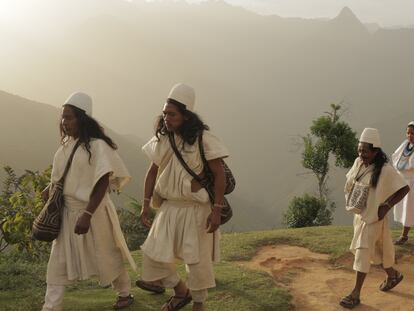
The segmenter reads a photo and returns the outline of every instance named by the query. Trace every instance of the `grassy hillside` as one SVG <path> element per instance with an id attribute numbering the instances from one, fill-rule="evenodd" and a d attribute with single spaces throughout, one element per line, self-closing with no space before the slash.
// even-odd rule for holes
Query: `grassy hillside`
<path id="1" fill-rule="evenodd" d="M 206 309 L 212 311 L 236 310 L 281 310 L 292 310 L 291 297 L 286 289 L 278 288 L 267 274 L 240 267 L 236 262 L 242 260 L 250 260 L 260 246 L 275 244 L 289 244 L 307 247 L 314 251 L 330 254 L 333 263 L 348 254 L 348 248 L 352 235 L 352 227 L 328 226 L 324 227 L 293 229 L 227 234 L 222 237 L 222 263 L 216 266 L 217 288 L 209 292 L 209 298 Z M 5 275 L 3 263 L 0 262 L 0 310 L 40 310 L 44 293 L 43 274 L 46 265 L 36 266 L 32 275 L 21 274 L 22 269 L 20 265 L 13 270 L 9 276 Z M 114 299 L 114 295 L 111 289 L 100 288 L 93 280 L 72 285 L 65 294 L 64 310 L 68 311 L 91 310 L 110 310 Z M 148 294 L 134 287 L 132 291 L 136 299 L 136 303 L 127 310 L 158 310 L 171 293 L 170 291 L 163 295 L 154 295 Z M 397 248 L 397 254 L 414 251 L 414 245 L 410 243 L 406 246 Z M 141 261 L 141 251 L 135 251 L 134 256 L 137 262 Z M 16 288 L 20 286 L 21 290 L 4 290 L 7 286 Z M 5 284 L 7 277 L 13 279 L 14 284 Z M 135 280 L 138 276 L 130 270 L 131 279 Z M 394 235 L 398 236 L 399 230 L 394 230 Z M 39 280 L 38 284 L 32 280 L 37 277 Z M 185 310 L 192 310 L 188 305 Z M 414 233 L 410 236 L 414 240 Z"/>

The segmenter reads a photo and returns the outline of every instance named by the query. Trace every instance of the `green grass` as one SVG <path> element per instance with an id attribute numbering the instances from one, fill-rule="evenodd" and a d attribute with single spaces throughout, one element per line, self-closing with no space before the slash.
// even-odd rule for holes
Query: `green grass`
<path id="1" fill-rule="evenodd" d="M 222 244 L 224 245 L 222 252 L 224 260 L 233 261 L 249 260 L 256 253 L 258 248 L 267 245 L 286 244 L 306 247 L 315 252 L 330 254 L 333 261 L 348 252 L 349 245 L 352 238 L 352 228 L 348 226 L 327 226 L 325 227 L 318 227 L 291 229 L 281 229 L 277 230 L 227 234 L 223 236 Z"/>
<path id="2" fill-rule="evenodd" d="M 207 310 L 234 310 L 235 306 L 239 310 L 291 310 L 290 297 L 285 291 L 275 287 L 271 278 L 267 274 L 246 269 L 230 263 L 225 263 L 215 266 L 217 287 L 209 291 L 209 298 L 206 306 Z M 65 294 L 64 311 L 95 310 L 111 310 L 111 305 L 114 301 L 114 294 L 111 289 L 85 288 L 81 285 L 75 289 L 71 289 Z M 155 310 L 160 310 L 162 305 L 173 292 L 169 289 L 165 295 L 155 295 L 146 293 L 136 288 L 131 291 L 135 298 L 135 303 L 127 310 L 140 310 L 144 311 Z M 192 310 L 190 305 L 182 310 Z"/>
<path id="3" fill-rule="evenodd" d="M 234 310 L 234 308 L 245 311 L 252 310 L 291 310 L 290 295 L 284 290 L 275 287 L 272 279 L 265 273 L 250 270 L 231 263 L 222 263 L 215 266 L 217 287 L 209 291 L 209 298 L 206 306 L 207 310 Z M 110 310 L 115 298 L 114 293 L 111 288 L 105 289 L 101 288 L 93 281 L 86 281 L 67 288 L 65 295 L 64 306 L 64 311 L 87 311 Z M 0 293 L 0 310 L 9 311 L 15 310 L 24 311 L 40 310 L 44 293 L 44 286 L 23 291 L 6 291 Z M 135 297 L 135 303 L 128 310 L 139 310 L 143 311 L 158 310 L 172 293 L 169 289 L 165 295 L 157 295 L 149 294 L 133 287 L 132 293 Z M 131 277 L 134 281 L 137 276 L 131 273 Z M 192 310 L 190 305 L 182 310 Z M 183 269 L 179 272 L 184 276 Z"/>
<path id="4" fill-rule="evenodd" d="M 265 245 L 288 244 L 306 247 L 316 252 L 329 254 L 333 263 L 339 259 L 349 254 L 348 248 L 352 237 L 352 226 L 328 226 L 322 227 L 291 229 L 283 229 L 267 231 L 224 234 L 222 240 L 222 262 L 215 267 L 217 287 L 209 291 L 209 298 L 206 306 L 209 311 L 248 310 L 278 310 L 283 311 L 292 309 L 291 298 L 288 292 L 284 289 L 276 287 L 270 276 L 265 273 L 241 267 L 235 261 L 250 260 L 260 247 Z M 40 310 L 42 304 L 45 287 L 44 281 L 45 265 L 35 266 L 36 275 L 32 273 L 24 274 L 21 269 L 8 269 L 8 272 L 0 271 L 0 310 L 27 311 Z M 65 295 L 64 306 L 64 311 L 87 311 L 110 310 L 115 298 L 112 289 L 101 289 L 93 279 L 68 287 Z M 131 292 L 135 297 L 135 302 L 128 310 L 139 310 L 143 311 L 158 310 L 171 293 L 169 289 L 165 295 L 152 295 L 134 287 Z M 402 247 L 397 247 L 397 256 L 406 253 L 414 253 L 414 245 L 412 241 Z M 141 251 L 136 251 L 132 254 L 138 265 L 141 261 Z M 138 277 L 133 271 L 129 271 L 132 281 Z M 400 234 L 399 230 L 392 230 L 395 238 Z M 414 234 L 410 233 L 410 241 L 414 240 Z M 183 266 L 179 272 L 185 277 Z M 13 282 L 4 280 L 10 277 L 14 278 Z M 182 310 L 192 310 L 190 305 Z M 3 268 L 11 264 L 3 262 Z M 8 286 L 2 288 L 2 283 Z"/>
<path id="5" fill-rule="evenodd" d="M 324 226 L 320 227 L 314 227 L 291 229 L 281 229 L 275 230 L 225 234 L 222 239 L 222 256 L 225 261 L 242 261 L 251 259 L 260 247 L 269 245 L 286 244 L 305 247 L 315 252 L 329 254 L 332 262 L 333 262 L 349 254 L 349 248 L 353 233 L 353 228 L 350 226 Z M 414 229 L 409 234 L 410 242 L 405 245 L 396 247 L 397 257 L 405 253 L 414 252 Z M 400 230 L 396 229 L 392 231 L 394 239 L 400 235 Z"/>

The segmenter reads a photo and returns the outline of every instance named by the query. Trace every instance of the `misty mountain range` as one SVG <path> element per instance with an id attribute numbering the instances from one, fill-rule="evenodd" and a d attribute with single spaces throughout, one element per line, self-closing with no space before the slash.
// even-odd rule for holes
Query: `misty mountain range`
<path id="1" fill-rule="evenodd" d="M 316 180 L 300 166 L 300 136 L 306 134 L 312 121 L 329 109 L 329 104 L 342 102 L 346 111 L 343 117 L 358 133 L 366 126 L 379 127 L 386 152 L 391 153 L 404 137 L 405 125 L 414 118 L 411 107 L 414 102 L 414 29 L 381 29 L 376 25 L 363 25 L 349 8 L 344 8 L 335 19 L 317 20 L 262 16 L 217 0 L 195 5 L 169 1 L 150 3 L 143 1 L 126 2 L 117 0 L 75 0 L 58 8 L 49 0 L 44 6 L 67 13 L 41 36 L 12 33 L 0 25 L 2 44 L 0 51 L 0 89 L 8 93 L 0 93 L 0 141 L 2 147 L 0 161 L 21 168 L 35 168 L 49 164 L 58 143 L 57 126 L 59 111 L 52 106 L 58 106 L 75 90 L 87 91 L 95 99 L 94 114 L 111 132 L 135 179 L 131 189 L 140 194 L 147 162 L 140 152 L 140 145 L 151 137 L 155 118 L 159 114 L 171 86 L 178 82 L 187 82 L 196 88 L 196 110 L 216 135 L 221 137 L 232 153 L 229 163 L 237 178 L 238 187 L 231 199 L 237 215 L 227 229 L 239 231 L 280 226 L 281 215 L 294 195 L 316 191 Z M 330 179 L 333 199 L 337 201 L 336 223 L 349 223 L 352 218 L 343 211 L 343 196 L 344 170 L 333 169 Z M 37 103 L 13 96 L 9 93 L 32 99 Z"/>

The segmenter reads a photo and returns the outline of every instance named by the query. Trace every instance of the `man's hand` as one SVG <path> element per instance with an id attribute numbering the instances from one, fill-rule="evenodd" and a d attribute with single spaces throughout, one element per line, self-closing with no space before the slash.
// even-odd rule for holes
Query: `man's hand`
<path id="1" fill-rule="evenodd" d="M 387 203 L 384 203 L 380 204 L 380 205 L 378 209 L 378 217 L 380 221 L 386 216 L 391 207 Z"/>
<path id="2" fill-rule="evenodd" d="M 210 214 L 207 219 L 206 225 L 206 229 L 208 229 L 207 233 L 212 233 L 218 229 L 221 223 L 220 213 L 220 209 L 215 207 Z"/>
<path id="3" fill-rule="evenodd" d="M 145 204 L 144 205 L 141 210 L 140 219 L 141 224 L 147 228 L 151 228 L 151 223 L 149 219 L 149 206 Z"/>
<path id="4" fill-rule="evenodd" d="M 83 213 L 78 219 L 75 228 L 75 233 L 78 234 L 86 234 L 88 231 L 90 227 L 90 225 L 91 215 L 87 214 L 88 213 Z"/>
<path id="5" fill-rule="evenodd" d="M 193 178 L 191 182 L 191 192 L 196 193 L 194 192 L 198 192 L 202 187 L 200 183 L 195 179 Z"/>

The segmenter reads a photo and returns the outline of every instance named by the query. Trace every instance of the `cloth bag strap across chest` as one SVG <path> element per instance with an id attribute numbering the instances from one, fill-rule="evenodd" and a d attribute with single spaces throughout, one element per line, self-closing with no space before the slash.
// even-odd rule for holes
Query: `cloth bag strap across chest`
<path id="1" fill-rule="evenodd" d="M 186 171 L 197 181 L 198 181 L 207 192 L 211 203 L 214 204 L 214 177 L 208 166 L 207 160 L 205 157 L 204 150 L 202 144 L 202 134 L 199 135 L 199 141 L 200 155 L 201 155 L 204 167 L 204 176 L 202 177 L 196 174 L 188 165 L 183 158 L 177 147 L 174 137 L 174 133 L 169 133 L 169 140 L 172 148 L 176 156 Z M 220 211 L 221 217 L 221 225 L 229 221 L 233 214 L 232 208 L 226 198 L 224 198 L 223 206 L 222 206 Z"/>

